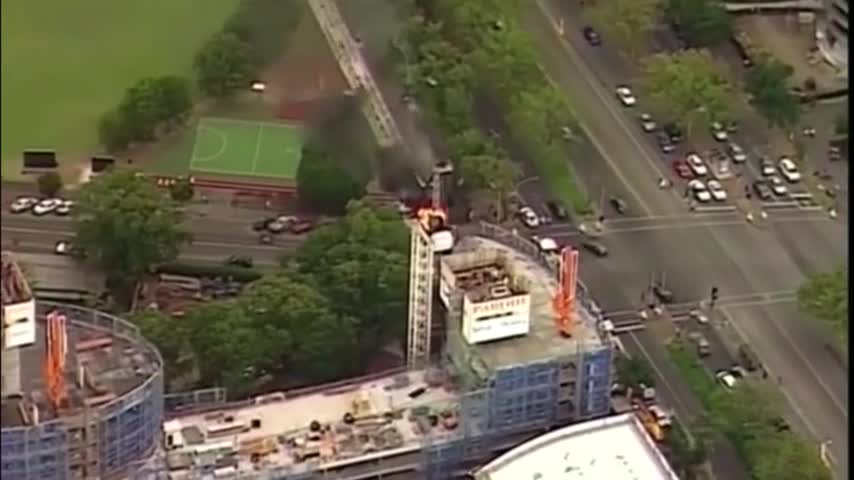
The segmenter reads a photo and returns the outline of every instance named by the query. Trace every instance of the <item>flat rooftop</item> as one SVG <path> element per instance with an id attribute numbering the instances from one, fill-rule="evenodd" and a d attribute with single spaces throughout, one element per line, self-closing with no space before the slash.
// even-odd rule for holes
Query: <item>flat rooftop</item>
<path id="1" fill-rule="evenodd" d="M 304 395 L 274 399 L 274 395 L 258 397 L 254 405 L 176 417 L 163 425 L 167 431 L 176 430 L 181 432 L 185 446 L 169 452 L 170 469 L 179 470 L 204 466 L 198 462 L 208 462 L 222 468 L 224 461 L 241 473 L 276 468 L 290 468 L 296 472 L 322 468 L 332 468 L 420 449 L 426 434 L 434 438 L 452 435 L 454 429 L 442 422 L 442 415 L 453 417 L 457 403 L 457 395 L 446 386 L 445 375 L 432 376 L 422 371 L 387 376 L 364 382 L 338 386 Z M 224 442 L 231 443 L 237 456 L 224 453 L 218 458 L 205 458 L 197 453 Z M 229 435 L 212 435 L 210 428 L 228 424 L 246 425 L 245 429 Z M 343 421 L 346 413 L 354 413 L 354 402 L 370 414 L 357 414 L 355 423 L 347 424 Z M 309 426 L 315 421 L 324 427 L 320 433 L 310 434 Z M 300 459 L 308 451 L 314 451 L 314 457 Z M 435 424 L 431 423 L 430 415 L 440 420 Z"/>
<path id="2" fill-rule="evenodd" d="M 558 288 L 558 283 L 554 274 L 531 257 L 497 242 L 481 237 L 470 236 L 460 239 L 455 248 L 455 252 L 475 251 L 485 249 L 497 249 L 505 253 L 505 257 L 512 263 L 512 268 L 517 275 L 525 277 L 531 298 L 530 321 L 530 332 L 524 337 L 515 337 L 467 347 L 481 360 L 485 367 L 492 371 L 513 364 L 521 364 L 567 356 L 603 347 L 603 342 L 596 328 L 596 317 L 582 306 L 581 302 L 577 302 L 576 326 L 572 337 L 563 337 L 557 330 L 552 300 Z"/>
<path id="3" fill-rule="evenodd" d="M 73 324 L 70 317 L 67 324 L 68 353 L 65 379 L 68 395 L 68 408 L 60 412 L 60 416 L 70 416 L 81 412 L 87 403 L 94 409 L 124 395 L 142 384 L 161 368 L 155 352 L 143 346 L 86 326 Z M 19 406 L 22 402 L 33 403 L 39 407 L 39 417 L 41 422 L 52 420 L 57 417 L 48 405 L 45 390 L 44 370 L 45 356 L 45 319 L 37 315 L 36 324 L 36 343 L 18 349 L 20 370 L 21 398 L 17 396 L 2 399 L 0 410 L 0 420 L 3 428 L 24 426 L 25 422 L 19 411 Z M 78 385 L 79 365 L 85 365 L 86 385 Z M 77 350 L 88 345 L 93 348 Z"/>
<path id="4" fill-rule="evenodd" d="M 508 268 L 508 260 L 504 251 L 500 250 L 486 250 L 453 254 L 440 259 L 449 268 L 454 277 L 456 288 L 461 289 L 471 302 L 478 303 L 528 293 L 524 279 L 520 279 L 511 268 Z"/>
<path id="5" fill-rule="evenodd" d="M 677 476 L 635 416 L 630 413 L 581 423 L 545 434 L 519 446 L 497 458 L 476 472 L 475 477 L 479 480 L 571 480 L 594 479 L 621 480 L 678 480 Z"/>

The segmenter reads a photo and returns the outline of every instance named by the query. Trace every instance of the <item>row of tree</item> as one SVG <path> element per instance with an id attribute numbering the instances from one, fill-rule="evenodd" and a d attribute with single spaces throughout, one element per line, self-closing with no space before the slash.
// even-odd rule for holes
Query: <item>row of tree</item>
<path id="1" fill-rule="evenodd" d="M 158 346 L 165 360 L 169 379 L 194 378 L 196 386 L 224 386 L 232 394 L 241 395 L 274 379 L 290 386 L 334 380 L 362 372 L 372 357 L 385 346 L 401 338 L 406 316 L 407 259 L 408 233 L 396 212 L 372 208 L 361 204 L 351 204 L 348 215 L 338 222 L 318 229 L 293 257 L 288 259 L 280 270 L 248 285 L 237 299 L 208 302 L 192 308 L 181 318 L 172 318 L 153 310 L 141 311 L 133 317 L 145 336 Z"/>
<path id="2" fill-rule="evenodd" d="M 839 345 L 847 349 L 849 320 L 848 315 L 848 272 L 846 268 L 842 267 L 831 272 L 823 272 L 812 275 L 801 287 L 798 292 L 798 298 L 800 306 L 803 310 L 822 322 L 827 329 L 834 335 Z"/>
<path id="3" fill-rule="evenodd" d="M 671 357 L 705 407 L 705 412 L 701 418 L 703 425 L 732 442 L 745 461 L 753 478 L 757 480 L 803 479 L 830 480 L 832 476 L 831 471 L 820 460 L 817 449 L 793 432 L 782 427 L 783 404 L 780 394 L 770 385 L 754 382 L 749 379 L 743 380 L 731 389 L 725 389 L 716 384 L 691 348 L 680 340 L 669 345 Z M 706 434 L 705 438 L 711 445 L 716 436 Z"/>
<path id="4" fill-rule="evenodd" d="M 222 31 L 206 42 L 196 56 L 194 64 L 198 89 L 204 96 L 215 99 L 229 98 L 242 89 L 247 89 L 252 78 L 280 52 L 284 42 L 304 10 L 300 2 L 293 0 L 243 0 Z M 193 108 L 193 90 L 189 79 L 170 75 L 142 79 L 129 87 L 117 107 L 103 114 L 98 124 L 99 142 L 109 152 L 121 151 L 134 143 L 153 141 L 161 130 L 169 130 L 184 123 Z"/>
<path id="5" fill-rule="evenodd" d="M 789 86 L 793 68 L 767 55 L 759 55 L 745 77 L 744 88 L 748 95 L 742 95 L 739 87 L 705 49 L 717 46 L 728 41 L 733 35 L 733 20 L 721 0 L 615 0 L 610 2 L 596 2 L 585 11 L 586 15 L 631 58 L 640 58 L 641 83 L 654 111 L 688 129 L 701 121 L 707 124 L 714 121 L 726 122 L 736 116 L 748 100 L 768 121 L 771 126 L 790 129 L 800 121 L 801 103 Z M 645 57 L 641 55 L 652 40 L 652 35 L 661 23 L 669 23 L 690 48 Z"/>
<path id="6" fill-rule="evenodd" d="M 484 99 L 497 104 L 505 113 L 506 126 L 515 141 L 523 148 L 552 188 L 554 196 L 579 211 L 587 208 L 586 197 L 577 182 L 567 158 L 565 141 L 575 139 L 576 123 L 565 101 L 549 83 L 535 62 L 535 53 L 512 19 L 513 2 L 486 0 L 461 1 L 455 0 L 420 1 L 422 16 L 415 17 L 406 30 L 405 60 L 401 75 L 430 118 L 444 133 L 451 156 L 469 189 L 497 192 L 500 199 L 507 196 L 519 174 L 519 169 L 510 162 L 505 151 L 495 144 L 495 139 L 482 135 L 475 119 L 475 105 Z"/>
<path id="7" fill-rule="evenodd" d="M 285 372 L 292 381 L 323 381 L 358 372 L 379 348 L 400 337 L 405 324 L 408 270 L 408 233 L 397 212 L 353 202 L 343 219 L 317 229 L 292 257 L 285 260 L 278 271 L 251 284 L 234 300 L 209 302 L 189 310 L 185 318 L 174 319 L 152 310 L 141 313 L 135 317 L 144 334 L 160 348 L 171 376 L 183 377 L 195 371 L 202 385 L 221 385 L 239 393 L 251 387 L 259 374 Z M 176 260 L 182 246 L 190 240 L 177 204 L 168 194 L 143 177 L 127 171 L 118 171 L 97 178 L 76 192 L 77 205 L 72 217 L 76 244 L 106 273 L 112 290 L 126 306 L 138 282 L 161 265 Z"/>

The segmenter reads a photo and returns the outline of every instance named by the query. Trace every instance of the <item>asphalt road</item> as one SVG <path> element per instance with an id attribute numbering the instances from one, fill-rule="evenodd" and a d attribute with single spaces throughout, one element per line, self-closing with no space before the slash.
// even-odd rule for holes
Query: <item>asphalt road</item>
<path id="1" fill-rule="evenodd" d="M 256 265 L 263 267 L 272 267 L 278 265 L 281 256 L 294 250 L 303 241 L 304 236 L 282 234 L 274 236 L 274 243 L 270 245 L 261 245 L 258 241 L 258 234 L 252 231 L 249 220 L 190 216 L 187 222 L 188 227 L 193 234 L 193 241 L 183 249 L 180 259 L 204 264 L 220 264 L 231 254 L 248 255 L 253 258 Z M 70 219 L 49 215 L 38 217 L 28 214 L 17 214 L 1 213 L 0 220 L 2 227 L 2 246 L 17 251 L 35 253 L 53 253 L 56 242 L 73 238 Z"/>
<path id="2" fill-rule="evenodd" d="M 606 310 L 638 307 L 641 293 L 654 273 L 663 274 L 667 285 L 679 300 L 695 301 L 707 298 L 712 286 L 719 286 L 722 295 L 795 290 L 809 273 L 830 269 L 847 261 L 847 224 L 818 220 L 810 222 L 778 222 L 758 227 L 745 225 L 711 225 L 696 228 L 637 231 L 606 236 L 603 240 L 612 252 L 607 259 L 595 259 L 582 254 L 582 278 Z M 666 165 L 614 97 L 612 87 L 625 79 L 613 56 L 608 56 L 606 47 L 592 48 L 582 40 L 577 3 L 542 0 L 540 4 L 550 16 L 532 15 L 528 28 L 536 42 L 542 47 L 544 66 L 556 83 L 566 91 L 581 120 L 587 125 L 589 135 L 608 161 L 576 163 L 583 176 L 608 178 L 611 191 L 629 191 L 627 199 L 642 214 L 653 216 L 685 215 L 685 209 L 671 192 L 659 190 L 656 183 Z M 833 439 L 830 449 L 837 475 L 847 475 L 847 370 L 826 354 L 828 341 L 793 305 L 783 308 L 760 306 L 738 315 L 739 332 L 752 345 L 767 368 L 782 379 L 784 388 L 816 442 Z M 559 39 L 553 26 L 559 17 L 564 17 L 569 43 Z M 593 92 L 580 95 L 574 92 Z"/>

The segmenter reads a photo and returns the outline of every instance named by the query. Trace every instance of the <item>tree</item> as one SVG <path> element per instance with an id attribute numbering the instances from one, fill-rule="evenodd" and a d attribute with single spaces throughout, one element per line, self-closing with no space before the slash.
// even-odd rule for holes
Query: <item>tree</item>
<path id="1" fill-rule="evenodd" d="M 671 119 L 687 131 L 691 131 L 698 122 L 705 123 L 730 120 L 734 115 L 735 109 L 739 104 L 739 92 L 706 50 L 686 50 L 670 54 L 656 54 L 645 58 L 642 62 L 641 84 L 653 110 L 661 117 Z"/>
<path id="2" fill-rule="evenodd" d="M 798 289 L 798 299 L 801 309 L 823 322 L 838 340 L 840 345 L 847 345 L 848 337 L 848 288 L 847 269 L 841 267 L 835 271 L 815 274 L 809 277 L 807 281 Z"/>
<path id="3" fill-rule="evenodd" d="M 168 188 L 171 198 L 177 202 L 182 203 L 187 202 L 193 198 L 195 191 L 192 183 L 189 178 L 180 178 Z"/>
<path id="4" fill-rule="evenodd" d="M 73 223 L 76 244 L 83 248 L 94 261 L 104 270 L 111 281 L 125 297 L 129 295 L 140 276 L 158 264 L 174 260 L 178 255 L 180 247 L 190 237 L 181 227 L 182 218 L 174 202 L 148 180 L 131 171 L 116 171 L 97 178 L 82 187 L 77 196 L 77 205 L 73 213 Z"/>
<path id="5" fill-rule="evenodd" d="M 195 62 L 199 86 L 201 90 L 205 95 L 215 98 L 226 98 L 231 96 L 239 89 L 246 87 L 251 79 L 253 69 L 250 59 L 249 46 L 236 35 L 232 33 L 220 33 L 207 42 L 197 56 Z"/>
<path id="6" fill-rule="evenodd" d="M 592 22 L 600 28 L 606 35 L 611 37 L 619 47 L 631 54 L 638 54 L 641 47 L 647 44 L 651 33 L 659 21 L 663 0 L 612 0 L 593 2 L 592 6 L 585 12 Z"/>
<path id="7" fill-rule="evenodd" d="M 751 468 L 752 478 L 759 480 L 799 480 L 803 479 L 820 480 L 831 480 L 833 476 L 830 469 L 822 464 L 814 446 L 797 438 L 792 434 L 786 435 L 776 435 L 766 439 L 761 449 L 753 455 L 754 461 Z"/>
<path id="8" fill-rule="evenodd" d="M 356 180 L 331 157 L 328 152 L 317 147 L 308 146 L 303 149 L 302 157 L 297 172 L 297 190 L 300 200 L 321 212 L 336 215 L 344 213 L 347 203 L 351 200 L 361 198 L 365 193 L 365 185 Z"/>
<path id="9" fill-rule="evenodd" d="M 167 367 L 174 369 L 180 369 L 182 358 L 190 352 L 186 323 L 181 319 L 172 318 L 167 315 L 156 310 L 146 309 L 134 313 L 130 319 L 138 327 L 143 336 L 157 347 Z"/>
<path id="10" fill-rule="evenodd" d="M 112 110 L 105 113 L 99 120 L 97 128 L 99 140 L 101 144 L 108 152 L 113 153 L 123 150 L 133 141 L 133 134 L 128 123 L 118 110 Z"/>
<path id="11" fill-rule="evenodd" d="M 254 328 L 270 341 L 270 348 L 278 351 L 267 354 L 282 361 L 288 374 L 304 380 L 319 381 L 330 380 L 354 373 L 363 365 L 353 356 L 358 344 L 355 319 L 338 315 L 328 306 L 339 301 L 333 297 L 327 298 L 312 286 L 310 277 L 302 277 L 285 274 L 277 274 L 262 278 L 249 286 L 240 300 L 253 320 Z"/>
<path id="12" fill-rule="evenodd" d="M 53 197 L 63 188 L 63 182 L 61 176 L 56 172 L 48 172 L 39 176 L 37 180 L 38 189 L 40 194 L 47 197 Z"/>
<path id="13" fill-rule="evenodd" d="M 801 107 L 799 100 L 791 91 L 788 85 L 789 78 L 793 75 L 794 69 L 790 66 L 779 61 L 770 56 L 766 56 L 758 62 L 748 71 L 746 79 L 746 88 L 752 98 L 752 102 L 768 121 L 773 126 L 789 129 L 796 125 L 800 119 Z"/>
<path id="14" fill-rule="evenodd" d="M 504 203 L 515 186 L 515 182 L 521 173 L 518 166 L 507 158 L 488 155 L 469 155 L 459 159 L 457 168 L 467 187 L 475 191 L 490 192 L 494 194 L 496 210 L 501 218 Z"/>
<path id="15" fill-rule="evenodd" d="M 156 77 L 153 87 L 161 107 L 159 110 L 160 115 L 156 119 L 159 124 L 177 122 L 183 121 L 187 116 L 191 110 L 193 105 L 190 85 L 186 78 L 173 76 Z"/>
<path id="16" fill-rule="evenodd" d="M 642 359 L 635 357 L 630 358 L 622 355 L 617 357 L 615 364 L 617 378 L 624 385 L 636 388 L 641 384 L 651 387 L 655 387 L 655 378 L 649 364 Z"/>
<path id="17" fill-rule="evenodd" d="M 679 32 L 692 47 L 708 47 L 717 45 L 727 40 L 733 33 L 732 15 L 727 12 L 723 3 L 719 0 L 667 0 L 666 12 L 671 23 L 678 28 Z"/>

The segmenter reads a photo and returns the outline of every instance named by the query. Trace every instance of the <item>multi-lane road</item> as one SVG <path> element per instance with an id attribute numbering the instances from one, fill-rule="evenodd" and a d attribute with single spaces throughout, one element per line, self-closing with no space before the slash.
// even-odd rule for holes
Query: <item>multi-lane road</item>
<path id="1" fill-rule="evenodd" d="M 606 221 L 606 231 L 613 226 L 615 231 L 602 239 L 612 253 L 607 259 L 582 256 L 582 278 L 606 309 L 637 308 L 641 293 L 654 273 L 662 276 L 679 301 L 696 301 L 708 298 L 711 286 L 718 286 L 722 295 L 795 290 L 809 273 L 833 268 L 847 262 L 847 224 L 830 220 L 820 214 L 785 210 L 771 215 L 771 222 L 759 226 L 689 214 L 676 191 L 658 189 L 657 179 L 667 174 L 668 165 L 662 162 L 654 145 L 640 130 L 635 118 L 615 101 L 612 87 L 629 79 L 627 71 L 606 47 L 593 48 L 585 44 L 581 32 L 579 8 L 575 2 L 540 0 L 538 13 L 530 16 L 526 26 L 542 52 L 544 69 L 570 99 L 591 140 L 604 157 L 602 161 L 575 162 L 577 171 L 594 192 L 600 189 L 628 200 L 634 214 L 649 220 Z M 831 440 L 830 449 L 834 471 L 841 476 L 847 475 L 847 369 L 828 347 L 828 339 L 790 302 L 723 309 L 738 334 L 751 344 L 768 370 L 782 380 L 781 386 L 800 422 L 816 442 Z M 683 227 L 655 225 L 656 218 L 681 217 Z M 554 27 L 563 18 L 566 36 L 560 37 Z M 621 221 L 624 227 L 635 222 L 636 228 L 620 228 Z M 537 189 L 537 182 L 530 182 L 528 189 Z"/>

